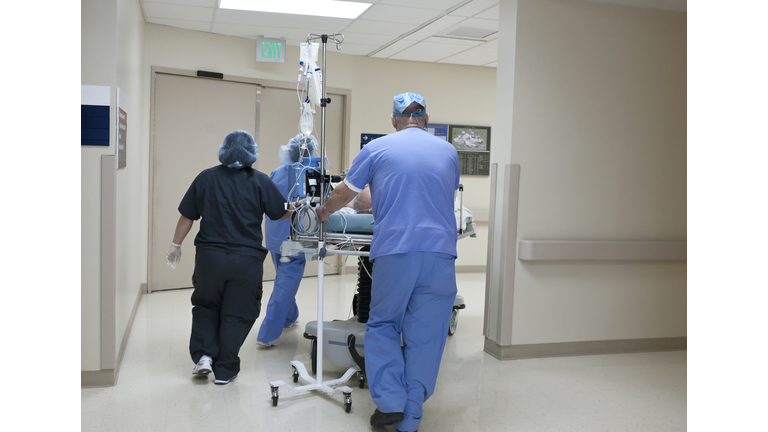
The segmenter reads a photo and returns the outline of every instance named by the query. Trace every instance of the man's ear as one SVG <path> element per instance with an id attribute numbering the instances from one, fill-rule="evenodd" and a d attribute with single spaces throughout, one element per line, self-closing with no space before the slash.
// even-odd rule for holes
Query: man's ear
<path id="1" fill-rule="evenodd" d="M 429 122 L 429 113 L 426 113 L 426 115 L 424 127 L 426 128 Z"/>
<path id="2" fill-rule="evenodd" d="M 391 121 L 393 128 L 397 129 L 396 120 L 395 116 L 393 115 L 391 115 Z"/>

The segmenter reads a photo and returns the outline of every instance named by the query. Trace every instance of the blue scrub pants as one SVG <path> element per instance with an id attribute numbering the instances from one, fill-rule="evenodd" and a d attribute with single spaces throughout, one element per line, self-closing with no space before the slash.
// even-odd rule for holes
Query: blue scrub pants
<path id="1" fill-rule="evenodd" d="M 239 350 L 248 335 L 260 312 L 262 292 L 263 258 L 245 255 L 231 254 L 215 250 L 197 249 L 195 259 L 195 267 L 192 279 L 194 290 L 191 297 L 192 309 L 192 325 L 189 349 L 193 362 L 197 363 L 203 355 L 210 355 L 214 361 L 212 366 L 216 379 L 227 380 L 237 375 L 240 370 Z"/>
<path id="2" fill-rule="evenodd" d="M 410 253 L 380 256 L 375 259 L 373 268 L 371 309 L 365 336 L 365 356 L 366 374 L 372 399 L 381 412 L 404 412 L 404 420 L 394 424 L 397 429 L 403 431 L 414 431 L 418 429 L 423 414 L 422 405 L 434 392 L 442 355 L 446 341 L 451 313 L 457 290 L 455 278 L 455 258 L 447 254 L 431 252 L 410 252 Z M 401 351 L 401 332 L 404 347 Z"/>
<path id="3" fill-rule="evenodd" d="M 303 253 L 291 258 L 290 262 L 284 264 L 279 261 L 282 256 L 278 253 L 270 252 L 276 271 L 276 277 L 274 283 L 274 287 L 267 306 L 264 319 L 259 330 L 257 341 L 264 343 L 273 341 L 280 336 L 284 327 L 289 326 L 298 319 L 299 312 L 295 297 L 302 279 L 305 266 L 305 258 Z"/>

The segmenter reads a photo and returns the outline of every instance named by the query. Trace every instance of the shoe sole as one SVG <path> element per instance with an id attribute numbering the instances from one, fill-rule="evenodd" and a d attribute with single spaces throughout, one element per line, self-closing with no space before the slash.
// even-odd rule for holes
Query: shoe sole
<path id="1" fill-rule="evenodd" d="M 225 385 L 229 383 L 238 377 L 236 376 L 234 377 L 233 377 L 228 380 L 216 380 L 215 379 L 214 384 L 219 385 Z"/>
<path id="2" fill-rule="evenodd" d="M 206 376 L 212 372 L 212 370 L 208 369 L 201 369 L 203 370 L 193 371 L 193 375 L 204 376 Z"/>
<path id="3" fill-rule="evenodd" d="M 388 426 L 403 420 L 404 418 L 405 417 L 402 418 L 385 422 L 376 421 L 372 419 L 371 418 L 371 422 L 370 422 L 372 426 Z"/>

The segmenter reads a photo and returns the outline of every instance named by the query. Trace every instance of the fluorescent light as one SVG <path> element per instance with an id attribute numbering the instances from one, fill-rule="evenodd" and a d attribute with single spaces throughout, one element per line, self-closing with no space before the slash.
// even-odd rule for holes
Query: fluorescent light
<path id="1" fill-rule="evenodd" d="M 354 19 L 364 12 L 372 4 L 344 1 L 326 0 L 220 0 L 219 9 L 232 9 L 263 12 L 291 14 Z"/>

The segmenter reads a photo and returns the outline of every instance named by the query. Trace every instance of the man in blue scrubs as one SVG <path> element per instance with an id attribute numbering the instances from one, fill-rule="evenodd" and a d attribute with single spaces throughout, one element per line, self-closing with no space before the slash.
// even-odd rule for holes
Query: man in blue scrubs
<path id="1" fill-rule="evenodd" d="M 343 183 L 334 190 L 324 207 L 315 209 L 323 222 L 369 184 L 375 220 L 370 255 L 374 261 L 370 313 L 365 336 L 365 365 L 371 396 L 377 408 L 370 421 L 373 426 L 394 425 L 398 431 L 416 431 L 422 419 L 422 404 L 433 394 L 447 335 L 453 303 L 456 295 L 455 268 L 457 233 L 454 211 L 454 197 L 459 185 L 459 162 L 457 152 L 451 144 L 426 132 L 429 117 L 424 98 L 417 94 L 405 93 L 394 97 L 392 124 L 397 132 L 377 139 L 364 147 L 355 159 Z"/>
<path id="2" fill-rule="evenodd" d="M 260 327 L 257 339 L 257 344 L 263 347 L 277 346 L 281 343 L 280 338 L 283 329 L 291 326 L 298 320 L 299 312 L 295 297 L 302 279 L 305 266 L 305 258 L 303 253 L 293 257 L 286 263 L 280 262 L 281 257 L 280 246 L 291 233 L 290 220 L 274 220 L 267 218 L 265 222 L 265 246 L 270 252 L 276 271 L 276 276 L 272 293 L 267 306 L 265 317 Z M 270 178 L 282 194 L 290 200 L 299 187 L 303 186 L 304 177 L 299 175 L 298 180 L 303 183 L 298 185 L 291 181 L 290 174 L 293 165 L 301 163 L 308 166 L 310 156 L 314 155 L 317 147 L 317 140 L 311 135 L 300 134 L 290 140 L 287 145 L 281 146 L 279 155 L 281 165 L 271 173 Z"/>

